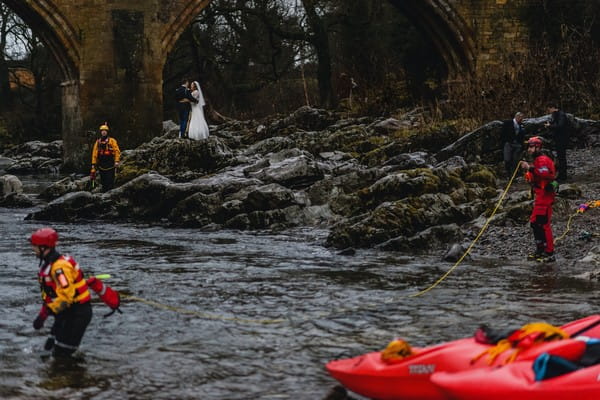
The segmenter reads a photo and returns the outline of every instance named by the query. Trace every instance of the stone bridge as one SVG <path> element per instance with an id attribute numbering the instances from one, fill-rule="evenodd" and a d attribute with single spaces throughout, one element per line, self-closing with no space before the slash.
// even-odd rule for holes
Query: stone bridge
<path id="1" fill-rule="evenodd" d="M 131 148 L 149 139 L 160 131 L 163 113 L 163 69 L 167 56 L 182 33 L 211 0 L 0 0 L 14 10 L 38 34 L 54 55 L 62 70 L 62 125 L 65 150 L 65 163 L 70 166 L 81 166 L 89 163 L 90 131 L 94 131 L 107 119 L 123 148 Z M 520 48 L 514 44 L 525 39 L 525 31 L 515 14 L 516 5 L 534 0 L 389 0 L 411 19 L 417 28 L 430 38 L 446 61 L 450 76 L 457 76 L 463 73 L 480 73 L 494 62 L 494 54 L 504 47 Z"/>

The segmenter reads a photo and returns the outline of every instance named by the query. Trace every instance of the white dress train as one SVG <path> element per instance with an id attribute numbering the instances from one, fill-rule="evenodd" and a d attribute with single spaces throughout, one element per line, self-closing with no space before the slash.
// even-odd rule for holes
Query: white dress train
<path id="1" fill-rule="evenodd" d="M 198 103 L 191 103 L 191 114 L 190 121 L 188 129 L 188 134 L 190 139 L 199 140 L 208 138 L 209 134 L 209 129 L 206 121 L 204 115 L 203 107 L 205 106 L 205 103 L 202 92 L 198 83 L 199 82 L 194 82 L 197 89 L 192 92 L 192 96 L 197 99 L 198 99 Z"/>

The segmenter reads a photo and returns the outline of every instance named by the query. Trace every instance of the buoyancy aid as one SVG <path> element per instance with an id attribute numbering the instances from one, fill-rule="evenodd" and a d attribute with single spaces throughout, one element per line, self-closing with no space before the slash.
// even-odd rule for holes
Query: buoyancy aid
<path id="1" fill-rule="evenodd" d="M 95 143 L 92 153 L 92 164 L 95 165 L 100 161 L 100 163 L 107 162 L 111 163 L 120 161 L 120 150 L 117 143 L 115 139 L 111 137 L 107 137 L 105 141 L 103 138 L 99 138 Z"/>
<path id="2" fill-rule="evenodd" d="M 54 252 L 47 260 L 48 262 L 40 268 L 38 275 L 41 289 L 41 295 L 45 305 L 53 312 L 57 314 L 76 303 L 82 304 L 90 301 L 91 298 L 86 281 L 83 277 L 83 273 L 75 260 L 71 257 L 67 255 L 60 255 Z"/>

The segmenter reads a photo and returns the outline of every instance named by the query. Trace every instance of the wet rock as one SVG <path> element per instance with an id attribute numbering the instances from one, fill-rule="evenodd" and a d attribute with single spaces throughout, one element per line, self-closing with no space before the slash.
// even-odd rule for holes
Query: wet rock
<path id="1" fill-rule="evenodd" d="M 586 255 L 586 256 L 579 260 L 580 262 L 593 264 L 596 266 L 600 266 L 600 246 L 594 246 L 594 247 L 590 249 Z M 598 278 L 600 278 L 600 274 L 598 274 Z"/>
<path id="2" fill-rule="evenodd" d="M 288 117 L 276 122 L 267 129 L 271 131 L 276 130 L 281 126 L 287 127 L 292 125 L 303 130 L 323 130 L 332 124 L 337 121 L 337 117 L 331 112 L 327 110 L 314 108 L 307 106 L 303 106 L 297 110 Z"/>
<path id="3" fill-rule="evenodd" d="M 15 160 L 11 158 L 0 156 L 0 170 L 2 170 L 9 166 L 15 162 Z"/>
<path id="4" fill-rule="evenodd" d="M 31 141 L 14 147 L 4 152 L 5 157 L 20 158 L 43 157 L 49 159 L 62 159 L 63 149 L 61 140 L 57 140 L 49 143 L 38 141 Z"/>
<path id="5" fill-rule="evenodd" d="M 283 229 L 298 225 L 298 217 L 300 214 L 300 206 L 293 206 L 282 209 L 277 209 L 265 211 L 255 211 L 237 215 L 224 223 L 224 227 L 231 229 L 239 229 L 243 230 L 250 229 L 263 229 L 267 228 L 274 229 Z"/>
<path id="6" fill-rule="evenodd" d="M 463 136 L 455 142 L 439 151 L 436 155 L 436 159 L 443 161 L 455 156 L 460 156 L 469 162 L 475 162 L 482 161 L 489 164 L 494 164 L 502 160 L 502 148 L 501 137 L 502 121 L 493 121 Z"/>
<path id="7" fill-rule="evenodd" d="M 91 183 L 89 176 L 81 178 L 77 178 L 76 176 L 70 176 L 62 179 L 52 184 L 42 191 L 38 196 L 38 198 L 48 201 L 53 200 L 60 197 L 69 192 L 82 191 L 90 188 Z"/>
<path id="8" fill-rule="evenodd" d="M 185 170 L 211 172 L 230 165 L 233 155 L 231 151 L 219 138 L 212 136 L 205 140 L 197 141 L 186 139 L 170 139 L 164 137 L 155 138 L 135 149 L 123 152 L 123 162 L 120 168 L 121 173 L 128 168 L 140 171 L 154 170 L 163 175 L 174 175 Z"/>
<path id="9" fill-rule="evenodd" d="M 283 160 L 270 162 L 270 165 L 256 172 L 250 173 L 250 176 L 267 183 L 277 183 L 284 186 L 292 188 L 300 188 L 309 186 L 324 177 L 324 171 L 322 166 L 314 160 L 305 155 L 301 155 L 296 157 L 287 158 Z"/>
<path id="10" fill-rule="evenodd" d="M 436 162 L 435 158 L 426 152 L 416 152 L 412 153 L 404 153 L 394 157 L 385 162 L 384 166 L 388 166 L 392 165 L 396 168 L 393 170 L 400 169 L 431 168 Z"/>
<path id="11" fill-rule="evenodd" d="M 179 134 L 179 129 L 180 129 L 179 125 L 171 120 L 163 121 L 162 127 L 163 135 L 164 136 L 168 138 L 173 139 L 178 138 Z"/>
<path id="12" fill-rule="evenodd" d="M 244 152 L 245 155 L 263 154 L 278 152 L 282 150 L 291 148 L 295 147 L 295 142 L 291 139 L 287 137 L 271 137 L 254 144 L 247 148 Z"/>
<path id="13" fill-rule="evenodd" d="M 102 202 L 99 196 L 85 191 L 69 193 L 51 202 L 44 208 L 36 212 L 29 214 L 25 219 L 56 221 L 72 221 L 80 219 L 94 219 L 102 215 L 106 214 L 105 208 L 101 206 Z"/>
<path id="14" fill-rule="evenodd" d="M 572 199 L 580 199 L 582 196 L 582 190 L 575 184 L 560 184 L 559 188 L 559 192 L 558 195 L 563 198 Z"/>
<path id="15" fill-rule="evenodd" d="M 0 176 L 0 198 L 5 197 L 12 194 L 19 194 L 23 192 L 23 186 L 21 181 L 16 176 L 7 174 Z"/>
<path id="16" fill-rule="evenodd" d="M 356 254 L 356 250 L 354 248 L 350 247 L 345 249 L 344 249 L 338 252 L 337 254 L 340 255 L 348 256 L 352 256 Z"/>
<path id="17" fill-rule="evenodd" d="M 230 213 L 226 210 L 227 206 L 223 201 L 221 197 L 218 193 L 206 194 L 198 192 L 178 202 L 176 206 L 170 212 L 168 216 L 168 220 L 178 225 L 194 227 L 201 227 L 206 226 L 212 223 L 221 223 L 242 211 L 239 209 Z"/>
<path id="18" fill-rule="evenodd" d="M 449 262 L 455 262 L 459 260 L 463 255 L 465 253 L 466 249 L 463 245 L 456 243 L 454 243 L 446 253 L 443 257 L 443 260 Z M 470 258 L 470 255 L 466 256 Z"/>
<path id="19" fill-rule="evenodd" d="M 197 192 L 198 188 L 193 183 L 174 183 L 166 177 L 156 173 L 149 173 L 136 178 L 124 185 L 108 192 L 107 196 L 111 204 L 120 216 L 127 218 L 136 218 L 154 220 L 161 218 L 167 217 L 178 202 Z"/>
<path id="20" fill-rule="evenodd" d="M 263 184 L 263 182 L 254 178 L 247 178 L 240 170 L 228 170 L 219 174 L 191 181 L 197 189 L 199 191 L 206 194 L 218 192 L 222 193 L 224 195 L 228 195 L 232 193 L 237 193 L 245 188 L 258 186 Z"/>
<path id="21" fill-rule="evenodd" d="M 28 196 L 22 193 L 17 193 L 13 192 L 3 197 L 0 197 L 0 206 L 10 208 L 25 208 L 30 207 L 34 205 L 34 201 Z"/>
<path id="22" fill-rule="evenodd" d="M 401 236 L 385 241 L 375 247 L 387 251 L 401 251 L 414 253 L 419 252 L 424 252 L 438 247 L 454 240 L 458 240 L 462 238 L 462 233 L 456 224 L 449 224 L 430 227 L 410 237 L 405 236 Z"/>
<path id="23" fill-rule="evenodd" d="M 52 159 L 47 157 L 37 156 L 29 158 L 20 158 L 6 168 L 6 171 L 11 173 L 18 174 L 47 173 L 55 173 L 59 171 L 62 163 L 62 159 Z"/>
<path id="24" fill-rule="evenodd" d="M 347 390 L 342 386 L 338 385 L 330 389 L 330 390 L 322 400 L 355 400 L 355 399 L 349 396 Z"/>
<path id="25" fill-rule="evenodd" d="M 456 206 L 448 195 L 436 193 L 415 197 L 409 197 L 398 201 L 383 203 L 371 212 L 348 219 L 335 225 L 332 229 L 327 239 L 328 244 L 338 248 L 353 247 L 370 247 L 398 237 L 410 237 L 433 226 L 454 223 L 463 223 L 469 220 L 470 215 L 465 215 L 464 210 Z"/>
<path id="26" fill-rule="evenodd" d="M 281 185 L 273 183 L 268 185 L 261 186 L 256 188 L 248 194 L 244 202 L 244 206 L 249 210 L 270 210 L 288 207 L 297 203 L 293 191 Z"/>
<path id="27" fill-rule="evenodd" d="M 332 151 L 330 152 L 325 152 L 319 153 L 319 157 L 320 157 L 325 160 L 333 162 L 341 162 L 351 160 L 354 158 L 349 154 L 344 152 L 338 151 Z"/>

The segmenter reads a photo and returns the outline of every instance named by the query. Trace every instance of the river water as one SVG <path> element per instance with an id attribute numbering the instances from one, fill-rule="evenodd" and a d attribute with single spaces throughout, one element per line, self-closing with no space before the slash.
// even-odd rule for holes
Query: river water
<path id="1" fill-rule="evenodd" d="M 61 236 L 59 250 L 74 256 L 88 275 L 110 273 L 108 283 L 129 297 L 123 300 L 122 313 L 103 318 L 108 309 L 102 303 L 94 302 L 94 317 L 82 342 L 80 359 L 65 365 L 41 356 L 43 343 L 52 320 L 40 331 L 34 331 L 31 324 L 41 304 L 36 276 L 37 262 L 27 240 L 32 231 L 44 225 L 38 221 L 23 221 L 30 209 L 0 209 L 2 265 L 0 269 L 2 316 L 0 320 L 0 398 L 5 399 L 321 399 L 336 382 L 327 375 L 323 365 L 329 360 L 381 349 L 394 337 L 403 337 L 414 345 L 427 345 L 472 334 L 482 322 L 505 328 L 540 320 L 557 324 L 598 312 L 599 286 L 571 277 L 579 272 L 576 267 L 532 265 L 526 262 L 501 260 L 489 255 L 475 254 L 474 259 L 462 264 L 435 289 L 419 297 L 409 297 L 431 284 L 453 265 L 432 256 L 414 256 L 360 249 L 354 256 L 343 256 L 323 246 L 326 230 L 300 229 L 277 233 L 225 231 L 209 232 L 193 229 L 175 229 L 143 224 L 98 221 L 72 224 L 52 223 Z M 51 178 L 23 178 L 27 191 L 36 192 Z"/>

